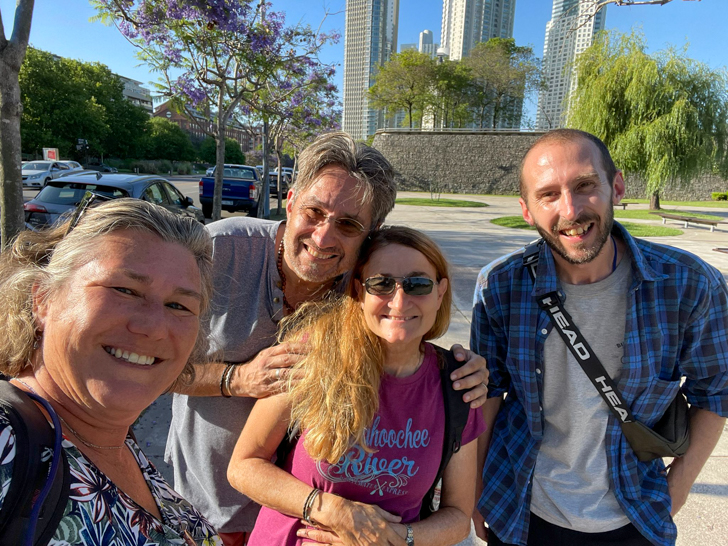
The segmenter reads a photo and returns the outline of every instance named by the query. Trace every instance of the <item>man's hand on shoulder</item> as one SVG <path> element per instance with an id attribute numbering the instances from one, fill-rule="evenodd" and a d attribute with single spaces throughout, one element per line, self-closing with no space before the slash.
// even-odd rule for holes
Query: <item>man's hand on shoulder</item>
<path id="1" fill-rule="evenodd" d="M 299 360 L 305 356 L 305 345 L 300 343 L 281 343 L 281 344 L 262 350 L 253 360 L 237 366 L 231 379 L 230 387 L 231 395 L 236 396 L 259 398 L 265 398 L 282 392 L 287 388 L 289 375 L 293 373 L 291 369 Z M 294 381 L 299 378 L 294 376 Z M 300 376 L 300 371 L 296 373 Z"/>
<path id="2" fill-rule="evenodd" d="M 451 378 L 454 382 L 453 386 L 455 390 L 464 390 L 463 401 L 467 403 L 469 402 L 472 409 L 478 408 L 485 403 L 487 396 L 487 388 L 489 372 L 486 367 L 486 362 L 483 357 L 471 351 L 464 349 L 459 343 L 452 346 L 451 350 L 455 355 L 456 360 L 465 363 L 451 374 Z"/>

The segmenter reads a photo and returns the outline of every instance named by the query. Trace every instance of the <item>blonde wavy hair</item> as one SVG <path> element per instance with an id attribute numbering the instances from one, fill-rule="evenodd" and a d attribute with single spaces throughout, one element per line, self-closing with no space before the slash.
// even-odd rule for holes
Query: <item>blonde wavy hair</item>
<path id="1" fill-rule="evenodd" d="M 78 269 L 90 261 L 94 255 L 93 250 L 104 235 L 123 230 L 133 230 L 156 235 L 166 242 L 176 242 L 191 252 L 199 268 L 201 279 L 201 316 L 207 312 L 211 295 L 212 263 L 212 241 L 202 225 L 190 218 L 182 218 L 156 205 L 135 199 L 116 199 L 99 206 L 87 209 L 74 229 L 68 234 L 69 220 L 55 227 L 37 232 L 24 230 L 0 256 L 0 306 L 5 316 L 4 328 L 0 328 L 0 373 L 13 377 L 18 376 L 30 363 L 36 350 L 35 343 L 38 336 L 38 328 L 33 311 L 33 287 L 37 285 L 39 297 L 48 298 L 62 290 Z M 208 336 L 201 319 L 201 326 L 191 357 L 179 379 L 189 383 L 193 377 L 192 364 L 204 361 L 208 346 Z"/>
<path id="2" fill-rule="evenodd" d="M 448 285 L 432 328 L 423 336 L 423 341 L 438 338 L 446 332 L 449 324 L 452 295 L 447 262 L 442 252 L 434 241 L 422 233 L 407 227 L 391 226 L 374 232 L 362 249 L 359 259 L 352 273 L 345 295 L 328 297 L 324 301 L 307 303 L 282 322 L 280 340 L 306 342 L 310 352 L 295 367 L 304 370 L 304 378 L 297 383 L 289 381 L 289 398 L 291 405 L 291 429 L 307 430 L 304 446 L 314 460 L 326 460 L 332 464 L 339 460 L 353 444 L 358 444 L 370 452 L 364 438 L 365 429 L 370 426 L 379 407 L 379 388 L 384 366 L 384 352 L 379 338 L 367 327 L 355 285 L 355 280 L 362 281 L 362 271 L 371 256 L 380 249 L 393 244 L 411 247 L 422 253 L 435 268 L 438 282 L 446 277 Z"/>

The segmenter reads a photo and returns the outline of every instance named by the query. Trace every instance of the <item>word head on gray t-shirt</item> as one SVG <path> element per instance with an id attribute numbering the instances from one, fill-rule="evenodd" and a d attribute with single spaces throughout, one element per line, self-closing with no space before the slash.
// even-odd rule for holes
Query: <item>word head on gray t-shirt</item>
<path id="1" fill-rule="evenodd" d="M 629 524 L 629 520 L 618 504 L 608 473 L 605 438 L 609 409 L 554 327 L 545 342 L 543 371 L 543 407 L 545 428 L 533 475 L 531 511 L 539 517 L 555 525 L 581 532 L 606 532 Z M 627 295 L 631 280 L 631 260 L 625 256 L 613 274 L 598 282 L 584 285 L 561 284 L 564 295 L 564 306 L 610 376 L 617 382 L 621 374 L 626 316 Z"/>

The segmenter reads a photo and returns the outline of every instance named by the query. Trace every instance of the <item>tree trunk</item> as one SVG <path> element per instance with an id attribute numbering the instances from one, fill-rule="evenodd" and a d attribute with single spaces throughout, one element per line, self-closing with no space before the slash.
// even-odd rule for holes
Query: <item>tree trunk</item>
<path id="1" fill-rule="evenodd" d="M 659 191 L 654 191 L 650 196 L 650 200 L 649 209 L 652 210 L 660 210 L 660 202 Z"/>
<path id="2" fill-rule="evenodd" d="M 276 152 L 278 168 L 277 187 L 277 209 L 276 214 L 278 215 L 282 214 L 282 175 L 282 157 L 281 146 L 276 146 Z"/>
<path id="3" fill-rule="evenodd" d="M 263 155 L 263 180 L 258 198 L 257 217 L 260 218 L 269 218 L 270 214 L 269 205 L 269 192 L 270 194 L 269 182 L 269 124 L 267 119 L 263 119 L 262 149 Z"/>
<path id="4" fill-rule="evenodd" d="M 0 250 L 5 249 L 20 232 L 24 226 L 22 175 L 21 167 L 22 163 L 20 125 L 22 108 L 18 75 L 26 52 L 31 24 L 34 0 L 18 0 L 11 40 L 6 40 L 0 15 L 0 100 Z"/>
<path id="5" fill-rule="evenodd" d="M 22 160 L 21 152 L 20 121 L 21 113 L 20 90 L 17 70 L 14 74 L 9 73 L 11 69 L 3 62 L 0 69 L 4 76 L 0 84 L 0 179 L 2 183 L 0 187 L 0 236 L 2 243 L 2 249 L 6 248 L 24 227 L 22 176 L 21 168 Z"/>
<path id="6" fill-rule="evenodd" d="M 224 172 L 225 148 L 225 129 L 226 113 L 223 108 L 223 103 L 224 97 L 222 88 L 220 88 L 218 99 L 218 112 L 216 122 L 216 163 L 213 196 L 213 203 L 212 220 L 216 221 L 221 219 L 222 195 Z"/>

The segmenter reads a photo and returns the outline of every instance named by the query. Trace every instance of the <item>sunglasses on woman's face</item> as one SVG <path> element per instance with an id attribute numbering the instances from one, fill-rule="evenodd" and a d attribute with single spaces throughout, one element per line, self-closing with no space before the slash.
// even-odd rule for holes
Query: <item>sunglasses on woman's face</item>
<path id="1" fill-rule="evenodd" d="M 370 295 L 375 295 L 380 296 L 394 294 L 397 284 L 400 284 L 405 294 L 415 296 L 427 295 L 431 293 L 434 285 L 435 281 L 426 277 L 404 277 L 382 276 L 368 277 L 363 283 L 366 290 Z"/>

